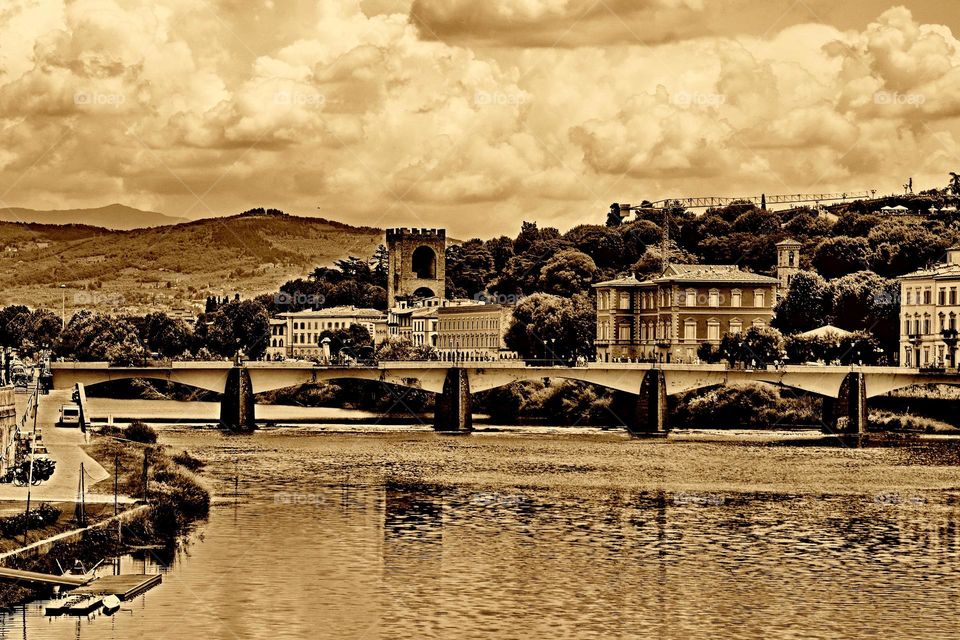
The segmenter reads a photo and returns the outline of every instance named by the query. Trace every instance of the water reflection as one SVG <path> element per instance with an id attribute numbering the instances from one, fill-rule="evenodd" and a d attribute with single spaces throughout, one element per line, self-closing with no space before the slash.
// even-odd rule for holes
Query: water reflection
<path id="1" fill-rule="evenodd" d="M 231 440 L 228 452 L 213 442 L 194 442 L 210 462 L 209 474 L 228 496 L 234 485 L 234 459 L 241 454 L 244 479 L 240 499 L 215 505 L 209 521 L 188 548 L 159 562 L 151 556 L 126 559 L 126 570 L 161 570 L 173 566 L 162 585 L 111 618 L 45 620 L 38 604 L 2 617 L 5 636 L 110 638 L 182 636 L 212 639 L 237 637 L 424 638 L 653 637 L 666 638 L 763 637 L 941 637 L 956 624 L 955 604 L 960 591 L 958 469 L 940 463 L 949 455 L 911 450 L 611 444 L 605 440 L 561 439 L 526 443 L 500 437 L 447 444 L 425 435 L 396 440 L 316 437 Z M 802 485 L 823 490 L 755 490 L 759 485 Z M 579 470 L 571 470 L 571 457 L 554 454 L 574 446 Z M 873 476 L 897 480 L 879 488 Z M 553 463 L 565 467 L 561 475 L 553 475 Z"/>

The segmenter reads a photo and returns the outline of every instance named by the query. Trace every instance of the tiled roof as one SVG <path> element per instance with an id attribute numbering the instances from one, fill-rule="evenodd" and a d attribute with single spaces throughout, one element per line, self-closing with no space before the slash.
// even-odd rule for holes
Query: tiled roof
<path id="1" fill-rule="evenodd" d="M 631 275 L 593 284 L 593 287 L 608 286 L 634 286 L 642 283 L 632 274 Z"/>
<path id="2" fill-rule="evenodd" d="M 802 244 L 798 241 L 791 238 L 787 238 L 779 242 L 777 242 L 775 246 L 790 245 L 800 245 Z"/>
<path id="3" fill-rule="evenodd" d="M 384 313 L 375 309 L 367 308 L 358 308 L 350 306 L 337 306 L 335 307 L 323 308 L 315 310 L 309 309 L 293 312 L 285 312 L 277 315 L 280 317 L 303 318 L 351 317 L 363 317 L 367 318 L 378 317 L 384 317 Z"/>
<path id="4" fill-rule="evenodd" d="M 946 279 L 960 279 L 960 264 L 941 264 L 932 268 L 919 270 L 900 276 L 899 279 L 914 279 L 923 278 Z"/>
<path id="5" fill-rule="evenodd" d="M 779 283 L 778 279 L 741 270 L 737 265 L 696 265 L 670 264 L 662 276 L 653 280 L 657 282 L 687 281 L 728 282 L 762 284 L 772 284 Z"/>

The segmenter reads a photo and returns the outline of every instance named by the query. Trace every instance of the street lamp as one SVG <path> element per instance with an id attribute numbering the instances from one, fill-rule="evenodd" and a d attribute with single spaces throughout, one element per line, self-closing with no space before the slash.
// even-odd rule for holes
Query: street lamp
<path id="1" fill-rule="evenodd" d="M 66 284 L 60 284 L 59 286 L 61 290 L 62 294 L 61 322 L 61 330 L 65 329 L 65 298 Z"/>

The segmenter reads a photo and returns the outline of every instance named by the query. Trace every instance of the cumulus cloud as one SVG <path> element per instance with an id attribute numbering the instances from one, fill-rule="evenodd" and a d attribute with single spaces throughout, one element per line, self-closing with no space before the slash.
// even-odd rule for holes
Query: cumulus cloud
<path id="1" fill-rule="evenodd" d="M 930 187 L 957 167 L 958 111 L 960 107 L 960 45 L 948 26 L 922 23 L 905 8 L 892 8 L 856 28 L 792 18 L 776 28 L 715 31 L 707 17 L 739 0 L 647 0 L 606 4 L 564 0 L 486 3 L 424 0 L 292 1 L 286 8 L 223 2 L 209 8 L 183 0 L 16 0 L 0 13 L 0 204 L 42 207 L 97 205 L 115 200 L 192 217 L 228 213 L 258 205 L 283 207 L 369 225 L 444 225 L 460 236 L 514 231 L 523 217 L 561 226 L 602 218 L 608 202 L 703 194 L 730 195 L 871 188 L 891 190 L 909 175 Z M 685 23 L 692 37 L 651 37 L 646 44 L 599 36 L 626 15 L 617 28 Z M 575 28 L 584 44 L 547 46 L 558 30 Z"/>

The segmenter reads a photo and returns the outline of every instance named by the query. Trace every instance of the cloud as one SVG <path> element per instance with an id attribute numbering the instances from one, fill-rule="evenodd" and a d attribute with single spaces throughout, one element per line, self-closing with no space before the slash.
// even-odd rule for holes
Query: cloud
<path id="1" fill-rule="evenodd" d="M 947 171 L 957 169 L 960 107 L 960 45 L 947 26 L 921 23 L 907 10 L 894 7 L 855 29 L 789 18 L 730 29 L 709 19 L 735 0 L 608 2 L 616 16 L 599 4 L 569 0 L 479 3 L 387 0 L 348 2 L 291 0 L 286 9 L 223 0 L 209 7 L 182 0 L 18 2 L 0 9 L 0 185 L 0 204 L 42 207 L 82 206 L 125 200 L 175 215 L 208 216 L 264 205 L 324 215 L 366 225 L 448 226 L 458 236 L 514 232 L 522 218 L 561 226 L 601 219 L 609 202 L 684 196 L 868 189 L 893 190 L 911 174 L 918 184 L 939 185 Z M 627 32 L 613 17 L 630 27 L 688 23 L 641 38 L 600 36 Z M 582 46 L 547 44 L 561 31 L 577 32 Z"/>

